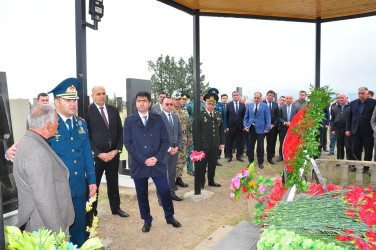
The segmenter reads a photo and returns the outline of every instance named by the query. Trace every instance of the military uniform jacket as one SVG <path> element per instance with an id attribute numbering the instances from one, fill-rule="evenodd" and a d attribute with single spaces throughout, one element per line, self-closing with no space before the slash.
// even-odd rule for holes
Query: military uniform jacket
<path id="1" fill-rule="evenodd" d="M 188 112 L 184 109 L 180 109 L 180 111 L 178 111 L 175 109 L 173 109 L 173 113 L 177 114 L 180 122 L 181 127 L 183 134 L 183 144 L 185 145 L 189 139 L 190 140 L 192 137 L 192 127 Z"/>
<path id="2" fill-rule="evenodd" d="M 221 145 L 225 145 L 224 127 L 221 113 L 217 111 L 213 111 L 213 117 L 211 117 L 205 109 L 200 112 L 200 138 L 198 146 L 199 150 L 211 148 L 217 148 Z"/>
<path id="3" fill-rule="evenodd" d="M 67 127 L 64 121 L 59 114 L 59 127 L 56 135 L 50 138 L 51 147 L 62 160 L 67 167 L 70 173 L 69 183 L 71 191 L 72 197 L 80 196 L 86 193 L 86 177 L 89 185 L 96 184 L 96 177 L 91 145 L 88 134 L 86 121 L 73 115 L 73 127 L 72 132 L 68 131 Z"/>

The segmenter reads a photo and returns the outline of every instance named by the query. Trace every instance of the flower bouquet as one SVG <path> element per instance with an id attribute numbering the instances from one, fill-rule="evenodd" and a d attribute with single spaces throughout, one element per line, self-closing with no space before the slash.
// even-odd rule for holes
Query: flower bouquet
<path id="1" fill-rule="evenodd" d="M 192 151 L 192 154 L 190 156 L 192 162 L 199 161 L 200 161 L 205 158 L 205 153 L 202 151 Z"/>

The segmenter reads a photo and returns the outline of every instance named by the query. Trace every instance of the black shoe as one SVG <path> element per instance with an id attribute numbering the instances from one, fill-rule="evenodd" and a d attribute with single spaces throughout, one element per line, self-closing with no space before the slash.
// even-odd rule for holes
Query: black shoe
<path id="1" fill-rule="evenodd" d="M 263 163 L 259 163 L 259 168 L 262 169 L 264 168 Z"/>
<path id="2" fill-rule="evenodd" d="M 200 183 L 202 189 L 204 189 L 205 185 L 205 181 L 204 181 Z"/>
<path id="3" fill-rule="evenodd" d="M 232 158 L 228 158 L 227 161 L 227 162 L 231 162 L 232 160 Z"/>
<path id="4" fill-rule="evenodd" d="M 171 196 L 171 199 L 177 201 L 184 201 L 182 200 L 184 199 L 179 197 L 175 194 Z"/>
<path id="5" fill-rule="evenodd" d="M 163 207 L 161 199 L 158 197 L 158 203 L 161 207 L 162 205 Z"/>
<path id="6" fill-rule="evenodd" d="M 146 232 L 145 233 L 150 231 L 150 229 L 152 225 L 151 223 L 147 223 L 145 222 L 142 228 L 142 232 Z"/>
<path id="7" fill-rule="evenodd" d="M 112 212 L 113 215 L 119 215 L 121 217 L 129 217 L 129 214 L 128 214 L 120 209 L 117 210 Z"/>
<path id="8" fill-rule="evenodd" d="M 274 164 L 276 163 L 271 159 L 267 161 L 269 162 L 267 163 Z"/>
<path id="9" fill-rule="evenodd" d="M 175 184 L 185 188 L 188 187 L 188 184 L 187 184 L 183 182 L 181 177 L 177 177 L 176 180 Z"/>
<path id="10" fill-rule="evenodd" d="M 187 171 L 188 174 L 192 176 L 195 176 L 195 174 L 194 170 L 190 170 L 192 171 Z"/>
<path id="11" fill-rule="evenodd" d="M 239 157 L 240 158 L 237 158 L 238 161 L 243 162 L 245 161 L 243 159 Z"/>
<path id="12" fill-rule="evenodd" d="M 334 152 L 329 152 L 328 155 L 334 155 Z"/>
<path id="13" fill-rule="evenodd" d="M 181 227 L 182 225 L 174 218 L 170 219 L 172 220 L 166 220 L 167 224 L 170 224 L 174 227 Z"/>
<path id="14" fill-rule="evenodd" d="M 209 185 L 210 186 L 219 187 L 222 185 L 218 183 L 217 183 L 213 181 L 214 182 L 209 182 L 208 186 Z"/>
<path id="15" fill-rule="evenodd" d="M 218 160 L 216 163 L 216 166 L 222 166 L 221 162 L 220 164 Z"/>
<path id="16" fill-rule="evenodd" d="M 278 162 L 283 161 L 283 158 L 281 157 L 279 157 L 277 161 Z"/>

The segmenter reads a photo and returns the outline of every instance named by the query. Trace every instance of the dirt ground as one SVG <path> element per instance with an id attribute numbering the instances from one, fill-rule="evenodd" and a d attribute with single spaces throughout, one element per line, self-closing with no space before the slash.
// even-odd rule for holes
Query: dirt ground
<path id="1" fill-rule="evenodd" d="M 140 217 L 137 200 L 135 194 L 135 190 L 131 188 L 120 188 L 121 200 L 121 208 L 131 216 L 127 218 L 123 218 L 111 214 L 107 197 L 106 184 L 101 183 L 100 190 L 98 210 L 99 220 L 98 235 L 103 241 L 105 249 L 193 249 L 217 229 L 222 225 L 229 225 L 234 226 L 243 220 L 248 220 L 247 207 L 247 199 L 241 198 L 235 202 L 229 198 L 231 180 L 238 171 L 247 166 L 248 162 L 244 156 L 244 163 L 234 160 L 229 163 L 223 158 L 219 161 L 224 165 L 217 168 L 215 181 L 223 185 L 220 188 L 205 186 L 205 189 L 215 193 L 211 198 L 197 202 L 187 199 L 183 201 L 179 202 L 174 201 L 175 217 L 182 225 L 182 228 L 175 228 L 166 223 L 162 207 L 158 205 L 154 183 L 149 183 L 149 199 L 151 211 L 153 218 L 152 226 L 149 233 L 142 233 L 143 220 Z M 265 169 L 255 168 L 257 173 L 268 178 L 277 177 L 282 170 L 282 163 L 271 165 L 265 163 Z M 183 180 L 189 185 L 188 189 L 179 187 L 176 193 L 180 198 L 186 193 L 194 190 L 194 177 L 184 173 Z"/>

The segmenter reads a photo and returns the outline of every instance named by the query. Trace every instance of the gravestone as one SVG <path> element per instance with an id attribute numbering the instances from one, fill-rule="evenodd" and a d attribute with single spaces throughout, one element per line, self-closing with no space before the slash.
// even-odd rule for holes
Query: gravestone
<path id="1" fill-rule="evenodd" d="M 14 180 L 13 171 L 13 164 L 5 160 L 5 153 L 8 148 L 13 145 L 14 141 L 14 136 L 13 132 L 9 104 L 9 99 L 7 86 L 6 73 L 4 72 L 0 72 L 0 138 L 1 142 L 0 147 L 0 176 L 1 188 L 2 202 L 4 218 L 10 217 L 6 213 L 11 213 L 18 209 L 18 197 L 16 185 Z"/>

